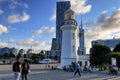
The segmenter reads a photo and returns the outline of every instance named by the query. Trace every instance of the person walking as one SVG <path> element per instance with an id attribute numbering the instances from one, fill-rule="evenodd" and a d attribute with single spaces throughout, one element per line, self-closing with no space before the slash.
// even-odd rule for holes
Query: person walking
<path id="1" fill-rule="evenodd" d="M 80 69 L 80 64 L 78 63 L 75 64 L 75 70 L 74 75 L 75 77 L 76 73 L 80 74 L 78 75 L 81 76 Z"/>
<path id="2" fill-rule="evenodd" d="M 26 58 L 22 64 L 22 80 L 25 80 L 23 79 L 27 80 L 27 76 L 30 69 L 30 67 L 29 63 L 27 59 Z"/>
<path id="3" fill-rule="evenodd" d="M 18 57 L 17 56 L 16 61 L 13 65 L 12 67 L 14 74 L 14 80 L 20 80 L 21 69 L 21 65 L 20 61 L 21 61 L 20 57 Z"/>

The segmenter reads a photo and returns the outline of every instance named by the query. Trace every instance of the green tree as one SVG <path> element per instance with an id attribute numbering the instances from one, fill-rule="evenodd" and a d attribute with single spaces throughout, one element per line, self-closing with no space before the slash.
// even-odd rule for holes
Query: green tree
<path id="1" fill-rule="evenodd" d="M 117 44 L 115 48 L 114 47 L 113 52 L 120 52 L 120 43 L 118 44 Z"/>
<path id="2" fill-rule="evenodd" d="M 108 53 L 109 54 L 111 52 L 110 48 L 104 45 L 96 44 L 90 49 L 90 61 L 91 65 L 95 66 L 98 65 L 106 64 L 107 62 L 107 57 L 106 59 Z"/>
<path id="3" fill-rule="evenodd" d="M 22 55 L 25 57 L 23 58 L 27 58 L 27 54 Z"/>
<path id="4" fill-rule="evenodd" d="M 111 52 L 111 53 L 107 55 L 108 63 L 111 64 L 111 58 L 116 58 L 118 68 L 119 66 L 120 68 L 120 62 L 119 64 L 120 60 L 120 52 Z"/>
<path id="5" fill-rule="evenodd" d="M 39 58 L 40 60 L 39 54 L 33 54 L 32 53 L 31 58 L 34 62 L 34 63 L 38 63 Z"/>
<path id="6" fill-rule="evenodd" d="M 10 54 L 11 53 L 7 52 L 2 56 L 6 59 L 10 58 Z"/>
<path id="7" fill-rule="evenodd" d="M 15 57 L 15 56 L 11 51 L 10 53 L 10 57 L 16 58 Z"/>

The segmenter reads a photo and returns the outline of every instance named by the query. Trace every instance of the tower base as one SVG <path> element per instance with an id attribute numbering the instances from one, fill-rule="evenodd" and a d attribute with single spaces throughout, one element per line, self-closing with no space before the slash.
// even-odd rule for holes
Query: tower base
<path id="1" fill-rule="evenodd" d="M 64 66 L 68 65 L 71 65 L 72 62 L 77 62 L 77 58 L 62 58 L 61 61 L 60 66 L 61 70 Z"/>

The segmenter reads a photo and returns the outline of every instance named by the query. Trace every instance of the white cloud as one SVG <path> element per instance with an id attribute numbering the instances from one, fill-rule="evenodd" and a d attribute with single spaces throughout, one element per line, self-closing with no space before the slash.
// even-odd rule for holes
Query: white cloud
<path id="1" fill-rule="evenodd" d="M 70 0 L 71 6 L 71 7 L 73 10 L 73 12 L 74 10 L 76 14 L 84 14 L 90 12 L 90 11 L 92 7 L 91 5 L 85 5 L 85 4 L 87 0 Z M 56 9 L 55 9 L 50 19 L 51 20 L 55 20 L 56 18 Z M 67 1 L 69 0 L 65 0 L 63 1 Z"/>
<path id="2" fill-rule="evenodd" d="M 87 0 L 70 0 L 71 4 L 71 8 L 77 13 L 75 14 L 83 14 L 88 13 L 91 9 L 92 6 L 90 5 L 85 5 L 85 4 Z"/>
<path id="3" fill-rule="evenodd" d="M 56 20 L 56 8 L 53 12 L 52 17 L 51 16 L 50 21 L 55 20 Z"/>
<path id="4" fill-rule="evenodd" d="M 28 4 L 24 3 L 19 0 L 11 0 L 9 1 L 10 0 L 6 1 L 10 4 L 8 5 L 10 9 L 16 10 L 14 9 L 18 8 L 28 8 Z"/>
<path id="5" fill-rule="evenodd" d="M 15 40 L 12 38 L 11 38 L 7 41 L 10 43 L 15 43 Z"/>
<path id="6" fill-rule="evenodd" d="M 30 16 L 31 15 L 29 15 L 24 12 L 22 16 L 18 14 L 16 14 L 8 16 L 7 21 L 10 23 L 14 23 L 23 22 L 29 20 Z"/>
<path id="7" fill-rule="evenodd" d="M 41 28 L 35 31 L 34 32 L 35 35 L 40 36 L 45 36 L 45 35 L 49 36 L 53 36 L 55 33 L 55 29 L 56 31 L 55 27 L 51 27 L 43 26 L 44 27 L 39 27 Z"/>
<path id="8" fill-rule="evenodd" d="M 7 27 L 2 25 L 1 23 L 0 25 L 0 35 L 3 33 L 7 33 L 8 31 Z"/>
<path id="9" fill-rule="evenodd" d="M 32 38 L 30 38 L 26 40 L 19 41 L 15 44 L 17 44 L 17 47 L 21 48 L 25 48 L 23 49 L 27 48 L 31 48 L 32 47 L 33 48 L 36 53 L 36 51 L 45 50 L 50 50 L 51 45 L 51 41 L 46 41 L 48 42 L 44 41 L 41 42 L 37 41 L 36 41 Z"/>
<path id="10" fill-rule="evenodd" d="M 32 45 L 34 41 L 34 39 L 33 38 L 29 38 L 29 39 L 17 42 L 18 45 L 25 46 L 32 46 Z"/>
<path id="11" fill-rule="evenodd" d="M 25 3 L 23 4 L 25 8 L 29 8 L 28 4 Z"/>
<path id="12" fill-rule="evenodd" d="M 30 16 L 31 15 L 29 15 L 24 12 L 23 14 L 24 15 L 20 17 L 21 19 L 21 21 L 25 21 L 29 20 Z"/>
<path id="13" fill-rule="evenodd" d="M 109 11 L 105 10 L 101 12 L 101 14 L 105 14 Z"/>
<path id="14" fill-rule="evenodd" d="M 4 13 L 4 12 L 1 8 L 0 11 L 0 15 Z"/>
<path id="15" fill-rule="evenodd" d="M 120 32 L 119 32 L 113 36 L 116 38 L 120 38 Z"/>
<path id="16" fill-rule="evenodd" d="M 88 27 L 93 27 L 94 25 L 94 28 L 87 30 L 85 30 L 85 35 L 87 48 L 88 46 L 90 49 L 91 45 L 91 41 L 93 40 L 102 39 L 110 39 L 114 37 L 120 38 L 120 9 L 118 9 L 114 12 L 113 12 L 111 16 L 107 16 L 107 13 L 103 11 L 105 13 L 103 14 L 102 14 L 99 16 L 97 21 L 95 22 L 91 21 L 86 23 L 85 25 Z"/>
<path id="17" fill-rule="evenodd" d="M 9 46 L 8 45 L 8 44 L 4 42 L 0 42 L 0 46 L 3 47 Z"/>

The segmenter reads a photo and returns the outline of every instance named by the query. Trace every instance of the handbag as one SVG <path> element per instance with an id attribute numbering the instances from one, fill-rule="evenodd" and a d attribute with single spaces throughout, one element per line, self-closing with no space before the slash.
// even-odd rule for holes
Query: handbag
<path id="1" fill-rule="evenodd" d="M 29 69 L 28 72 L 29 73 L 32 71 Z"/>

